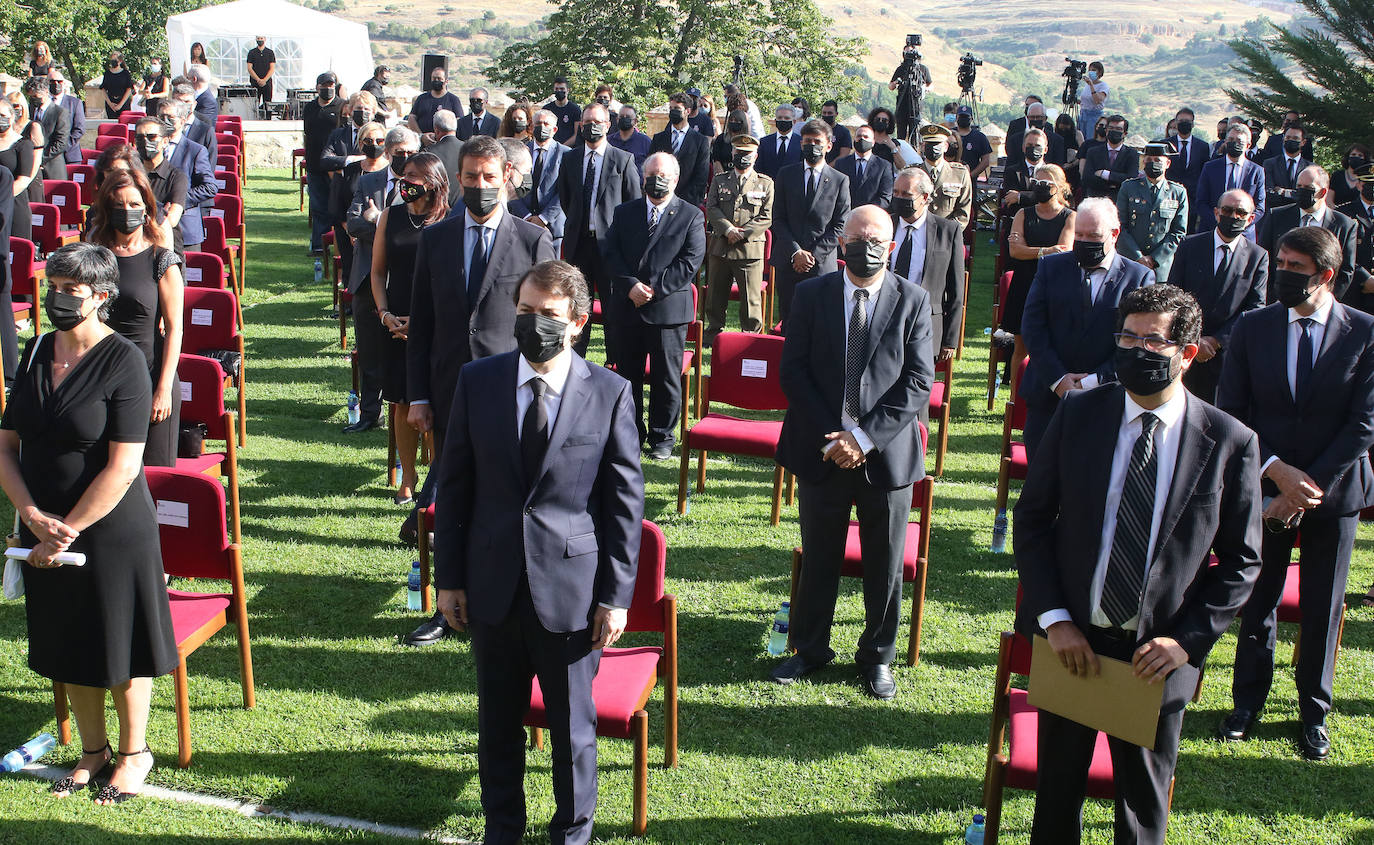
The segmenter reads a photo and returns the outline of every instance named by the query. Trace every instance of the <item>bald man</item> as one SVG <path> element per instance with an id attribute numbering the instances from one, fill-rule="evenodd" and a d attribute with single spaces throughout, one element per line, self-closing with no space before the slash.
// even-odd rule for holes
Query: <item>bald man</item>
<path id="1" fill-rule="evenodd" d="M 870 204 L 853 210 L 839 239 L 846 268 L 799 283 L 795 291 L 780 366 L 781 385 L 789 401 L 776 459 L 799 479 L 799 517 L 804 555 L 791 618 L 792 641 L 797 653 L 772 671 L 772 680 L 787 685 L 834 660 L 830 634 L 852 507 L 857 505 L 863 574 L 865 626 L 854 653 L 866 694 L 882 700 L 894 698 L 897 688 L 889 666 L 894 658 L 902 585 L 902 563 L 913 484 L 925 477 L 918 416 L 927 405 L 933 377 L 931 308 L 926 290 L 888 270 L 894 229 L 889 213 Z"/>

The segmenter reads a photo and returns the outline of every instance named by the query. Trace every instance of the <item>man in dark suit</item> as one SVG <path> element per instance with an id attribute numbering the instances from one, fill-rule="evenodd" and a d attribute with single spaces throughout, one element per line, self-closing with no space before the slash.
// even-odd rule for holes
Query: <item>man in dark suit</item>
<path id="1" fill-rule="evenodd" d="M 525 199 L 530 215 L 526 219 L 549 230 L 556 255 L 560 253 L 565 231 L 566 216 L 561 207 L 557 185 L 562 159 L 569 149 L 554 139 L 558 124 L 558 117 L 553 111 L 542 109 L 533 116 L 532 137 L 527 143 L 532 159 L 532 189 Z"/>
<path id="2" fill-rule="evenodd" d="M 1153 271 L 1120 255 L 1114 248 L 1121 227 L 1114 202 L 1104 197 L 1083 200 L 1076 214 L 1073 252 L 1042 257 L 1028 295 L 1022 322 L 1022 334 L 1030 359 L 1018 390 L 1028 406 L 1024 437 L 1028 455 L 1032 458 L 1060 400 L 1071 390 L 1092 388 L 1115 379 L 1113 332 L 1116 326 L 1116 311 L 1122 297 L 1133 289 L 1155 283 Z"/>
<path id="3" fill-rule="evenodd" d="M 1221 145 L 1221 154 L 1206 163 L 1199 178 L 1196 204 L 1193 208 L 1194 229 L 1198 232 L 1208 231 L 1215 227 L 1215 217 L 1208 212 L 1218 206 L 1219 198 L 1229 190 L 1241 189 L 1250 195 L 1254 203 L 1255 222 L 1242 234 L 1253 242 L 1256 238 L 1256 224 L 1263 220 L 1266 207 L 1265 175 L 1262 167 L 1245 157 L 1250 145 L 1250 129 L 1243 123 L 1231 124 Z"/>
<path id="4" fill-rule="evenodd" d="M 871 127 L 865 124 L 856 128 L 853 133 L 853 154 L 837 159 L 832 167 L 849 178 L 850 208 L 857 208 L 864 205 L 875 205 L 884 209 L 889 208 L 893 195 L 894 172 L 891 164 L 873 153 L 874 133 Z"/>
<path id="5" fill-rule="evenodd" d="M 194 88 L 187 84 L 177 84 L 172 87 L 172 98 L 177 101 L 186 104 L 186 117 L 183 131 L 186 137 L 206 148 L 208 159 L 212 166 L 212 171 L 217 162 L 218 144 L 213 128 L 198 120 L 193 119 L 195 104 Z"/>
<path id="6" fill-rule="evenodd" d="M 1082 180 L 1085 196 L 1115 198 L 1122 183 L 1139 175 L 1141 171 L 1139 152 L 1125 145 L 1125 139 L 1129 123 L 1123 115 L 1113 115 L 1108 118 L 1106 144 L 1088 151 L 1082 165 Z"/>
<path id="7" fill-rule="evenodd" d="M 1176 112 L 1177 137 L 1173 139 L 1169 166 L 1166 176 L 1169 181 L 1182 184 L 1187 192 L 1190 207 L 1195 205 L 1197 185 L 1203 166 L 1210 158 L 1210 145 L 1203 139 L 1194 135 L 1195 115 L 1192 109 L 1185 107 Z"/>
<path id="8" fill-rule="evenodd" d="M 1312 165 L 1299 172 L 1292 203 L 1268 214 L 1259 228 L 1259 242 L 1268 250 L 1272 260 L 1276 257 L 1279 242 L 1288 231 L 1304 226 L 1320 226 L 1331 232 L 1340 244 L 1342 259 L 1334 280 L 1334 296 L 1344 302 L 1354 277 L 1358 226 L 1352 219 L 1328 206 L 1330 176 L 1323 167 Z M 1275 301 L 1276 292 L 1272 287 L 1269 291 L 1269 303 Z M 1278 159 L 1269 159 L 1267 165 Z"/>
<path id="9" fill-rule="evenodd" d="M 1160 285 L 1136 289 L 1122 298 L 1114 355 L 1119 382 L 1067 397 L 1050 423 L 1015 508 L 1014 539 L 1022 592 L 1015 627 L 1025 637 L 1047 636 L 1049 646 L 1073 675 L 1091 677 L 1100 671 L 1099 656 L 1131 662 L 1136 677 L 1163 685 L 1163 699 L 1153 749 L 1108 736 L 1116 788 L 1115 841 L 1162 845 L 1184 711 L 1209 652 L 1249 595 L 1259 570 L 1260 495 L 1253 482 L 1260 462 L 1255 434 L 1212 406 L 1190 397 L 1179 381 L 1196 353 L 1202 320 L 1197 302 L 1176 287 Z M 1098 731 L 1041 709 L 1038 719 L 1039 768 L 1031 844 L 1052 845 L 1080 842 L 1084 790 Z M 1209 550 L 1216 554 L 1217 565 L 1208 566 Z"/>
<path id="10" fill-rule="evenodd" d="M 1332 705 L 1332 680 L 1352 548 L 1360 510 L 1374 501 L 1374 478 L 1368 453 L 1374 442 L 1374 318 L 1336 302 L 1334 280 L 1341 263 L 1340 244 L 1332 233 L 1316 225 L 1292 230 L 1279 241 L 1272 274 L 1279 302 L 1241 317 L 1232 335 L 1218 392 L 1218 406 L 1255 430 L 1259 438 L 1263 494 L 1266 498 L 1262 571 L 1241 619 L 1233 680 L 1233 710 L 1218 729 L 1223 740 L 1245 740 L 1261 713 L 1272 685 L 1277 612 L 1295 543 L 1301 548 L 1300 643 L 1295 674 L 1301 729 L 1297 745 L 1308 759 L 1324 759 L 1331 751 L 1325 719 Z"/>
<path id="11" fill-rule="evenodd" d="M 1300 124 L 1290 124 L 1283 130 L 1282 146 L 1276 155 L 1264 158 L 1262 163 L 1266 184 L 1266 206 L 1271 214 L 1280 208 L 1294 203 L 1293 189 L 1297 188 L 1300 174 L 1313 163 L 1302 156 L 1302 149 L 1306 136 L 1306 129 Z"/>
<path id="12" fill-rule="evenodd" d="M 454 114 L 446 109 L 440 109 L 433 114 L 433 127 L 435 142 L 427 150 L 439 157 L 449 179 L 448 203 L 451 210 L 459 209 L 461 205 L 461 195 L 462 189 L 459 177 L 459 160 L 463 141 L 457 136 L 457 127 L 459 120 Z"/>
<path id="13" fill-rule="evenodd" d="M 164 99 L 159 105 L 158 116 L 173 129 L 163 150 L 163 156 L 186 175 L 188 185 L 185 205 L 179 223 L 184 249 L 195 251 L 204 240 L 203 206 L 212 203 L 218 189 L 206 149 L 186 134 L 187 125 L 197 123 L 192 117 L 192 108 L 189 103 L 174 99 Z"/>
<path id="14" fill-rule="evenodd" d="M 787 685 L 829 663 L 836 655 L 830 647 L 830 634 L 851 510 L 857 503 L 863 567 L 865 626 L 855 653 L 867 694 L 885 700 L 896 696 L 896 685 L 888 665 L 894 659 L 902 586 L 902 560 L 914 484 L 925 476 L 918 414 L 928 403 L 932 380 L 930 306 L 924 289 L 886 270 L 893 237 L 891 218 L 882 210 L 870 205 L 856 210 L 843 228 L 846 268 L 799 284 L 780 363 L 781 386 L 789 401 L 776 457 L 798 479 L 800 528 L 804 553 L 790 631 L 797 654 L 773 669 L 772 680 Z"/>
<path id="15" fill-rule="evenodd" d="M 1025 132 L 1028 127 L 1028 119 L 1030 108 L 1032 104 L 1044 102 L 1039 96 L 1031 94 L 1025 97 L 1023 103 L 1023 116 L 1018 116 L 1009 122 L 1006 132 L 1005 137 L 1009 139 L 1014 136 Z"/>
<path id="16" fill-rule="evenodd" d="M 760 139 L 756 171 L 770 177 L 776 182 L 782 167 L 802 161 L 801 139 L 797 124 L 800 119 L 800 110 L 791 105 L 779 105 L 775 111 L 774 126 L 776 131 L 767 135 Z"/>
<path id="17" fill-rule="evenodd" d="M 1236 322 L 1243 313 L 1265 305 L 1270 258 L 1265 251 L 1240 235 L 1253 219 L 1253 199 L 1238 188 L 1223 195 L 1218 208 L 1213 211 L 1218 221 L 1215 230 L 1186 237 L 1176 251 L 1167 282 L 1186 291 L 1197 300 L 1202 310 L 1202 334 L 1197 355 L 1183 377 L 1184 385 L 1194 395 L 1214 405 L 1225 351 Z"/>
<path id="18" fill-rule="evenodd" d="M 419 137 L 404 126 L 397 126 L 386 135 L 384 151 L 391 164 L 385 169 L 361 174 L 344 220 L 345 234 L 353 239 L 356 252 L 346 279 L 347 289 L 352 296 L 352 313 L 358 354 L 360 414 L 359 422 L 348 425 L 342 431 L 346 434 L 360 433 L 381 426 L 383 412 L 382 385 L 385 375 L 385 348 L 391 333 L 382 325 L 369 281 L 372 262 L 372 251 L 377 221 L 388 206 L 403 204 L 398 189 L 408 158 L 419 152 Z"/>
<path id="19" fill-rule="evenodd" d="M 60 106 L 52 101 L 47 77 L 30 77 L 22 87 L 28 100 L 32 120 L 40 125 L 43 132 L 44 146 L 40 153 L 42 179 L 66 180 L 66 152 L 71 129 L 71 116 Z"/>
<path id="20" fill-rule="evenodd" d="M 1374 166 L 1366 165 L 1359 168 L 1360 194 L 1353 200 L 1337 209 L 1355 221 L 1357 227 L 1355 268 L 1352 283 L 1343 301 L 1367 313 L 1374 313 Z"/>
<path id="21" fill-rule="evenodd" d="M 958 222 L 929 213 L 929 201 L 934 188 L 928 174 L 919 167 L 907 167 L 897 174 L 891 210 L 894 233 L 894 245 L 888 268 L 895 274 L 920 285 L 926 291 L 931 311 L 931 356 L 934 364 L 953 359 L 962 326 L 964 281 L 963 231 Z M 927 419 L 928 407 L 920 415 L 923 422 Z"/>
<path id="22" fill-rule="evenodd" d="M 1036 101 L 1028 107 L 1024 127 L 1014 134 L 1008 136 L 1006 142 L 1006 168 L 1011 169 L 1025 168 L 1027 161 L 1024 156 L 1024 149 L 1028 146 L 1026 134 L 1033 128 L 1045 133 L 1043 159 L 1033 164 L 1050 163 L 1064 167 L 1067 162 L 1067 153 L 1063 138 L 1056 132 L 1052 131 L 1052 127 L 1049 123 L 1044 105 Z"/>
<path id="23" fill-rule="evenodd" d="M 342 171 L 348 164 L 360 161 L 364 158 L 359 147 L 358 140 L 359 132 L 372 121 L 375 114 L 375 98 L 361 93 L 354 95 L 344 107 L 344 124 L 329 134 L 320 156 L 320 162 L 322 169 L 336 175 Z"/>
<path id="24" fill-rule="evenodd" d="M 85 104 L 80 98 L 71 93 L 71 88 L 62 73 L 53 67 L 48 73 L 52 94 L 56 101 L 70 116 L 71 124 L 65 156 L 66 164 L 78 164 L 82 162 L 81 143 L 85 129 Z"/>
<path id="25" fill-rule="evenodd" d="M 675 429 L 682 410 L 682 364 L 687 325 L 695 318 L 692 283 L 705 257 L 704 215 L 698 207 L 673 194 L 679 175 L 677 162 L 671 153 L 658 152 L 646 159 L 644 171 L 644 197 L 621 204 L 616 210 L 606 240 L 606 265 L 611 278 L 620 338 L 616 370 L 631 383 L 639 435 L 652 460 L 667 460 L 671 455 Z M 643 419 L 643 390 L 646 356 L 649 363 L 649 412 L 647 429 Z"/>
<path id="26" fill-rule="evenodd" d="M 1032 127 L 1021 136 L 1021 155 L 1017 166 L 1011 165 L 1010 148 L 1008 154 L 1008 163 L 1004 168 L 1001 201 L 1001 209 L 1009 231 L 1011 218 L 1020 208 L 1036 205 L 1029 186 L 1036 180 L 1035 169 L 1046 163 L 1047 135 L 1044 130 Z"/>
<path id="27" fill-rule="evenodd" d="M 604 260 L 605 240 L 615 208 L 623 203 L 641 196 L 640 175 L 632 154 L 611 146 L 607 140 L 610 124 L 608 112 L 600 103 L 592 103 L 583 110 L 582 143 L 562 157 L 557 178 L 557 194 L 565 217 L 562 255 L 581 270 L 590 289 L 600 294 L 607 361 L 617 361 L 617 315 L 612 313 L 615 305 Z M 577 342 L 577 353 L 584 356 L 590 339 L 589 326 Z"/>
<path id="28" fill-rule="evenodd" d="M 478 694 L 478 762 L 486 843 L 519 843 L 526 828 L 523 720 L 528 712 L 533 678 L 539 681 L 551 733 L 555 810 L 549 826 L 551 842 L 583 845 L 591 840 L 597 791 L 596 710 L 591 691 L 603 648 L 615 643 L 626 626 L 636 581 L 645 494 L 629 383 L 573 353 L 570 346 L 590 314 L 590 296 L 578 270 L 565 262 L 549 261 L 529 271 L 515 283 L 517 350 L 471 363 L 458 378 L 439 471 L 442 477 L 437 505 L 435 572 L 439 606 L 451 626 L 470 628 Z"/>
<path id="29" fill-rule="evenodd" d="M 1273 157 L 1283 155 L 1285 151 L 1283 144 L 1286 138 L 1286 130 L 1292 125 L 1302 125 L 1300 113 L 1293 111 L 1289 111 L 1284 114 L 1282 122 L 1282 132 L 1278 134 L 1271 134 L 1260 153 L 1256 156 L 1256 160 L 1262 163 Z M 1300 150 L 1301 156 L 1309 161 L 1314 160 L 1313 140 L 1310 134 L 1305 133 L 1303 144 Z"/>
<path id="30" fill-rule="evenodd" d="M 681 174 L 675 194 L 694 206 L 701 206 L 704 202 L 707 185 L 710 180 L 710 139 L 699 132 L 693 132 L 688 117 L 691 99 L 686 93 L 675 93 L 669 99 L 668 123 L 663 131 L 656 134 L 651 141 L 650 153 L 667 152 L 675 157 Z M 647 175 L 647 160 L 645 164 Z"/>
<path id="31" fill-rule="evenodd" d="M 471 90 L 469 96 L 469 113 L 457 119 L 456 133 L 460 141 L 465 141 L 477 135 L 496 137 L 500 129 L 500 119 L 487 110 L 487 103 L 489 96 L 487 89 L 479 87 Z"/>
<path id="32" fill-rule="evenodd" d="M 519 280 L 536 264 L 555 259 L 547 231 L 505 212 L 501 199 L 511 172 L 504 149 L 494 137 L 478 136 L 463 145 L 458 174 L 463 190 L 463 211 L 423 230 L 417 254 L 407 344 L 407 392 L 410 399 L 409 424 L 421 432 L 434 431 L 436 454 L 444 454 L 458 371 L 470 361 L 511 351 L 516 346 L 514 303 Z M 427 646 L 445 637 L 450 631 L 438 612 L 404 638 L 404 645 Z M 417 506 L 424 507 L 436 499 L 436 478 L 432 473 L 421 492 Z"/>
<path id="33" fill-rule="evenodd" d="M 823 120 L 811 120 L 802 128 L 800 146 L 804 161 L 783 167 L 775 180 L 775 198 L 772 230 L 773 242 L 770 263 L 775 269 L 775 279 L 778 289 L 778 316 L 785 329 L 793 292 L 801 280 L 836 272 L 839 239 L 850 211 L 848 177 L 825 164 L 824 157 L 831 143 L 830 127 Z"/>

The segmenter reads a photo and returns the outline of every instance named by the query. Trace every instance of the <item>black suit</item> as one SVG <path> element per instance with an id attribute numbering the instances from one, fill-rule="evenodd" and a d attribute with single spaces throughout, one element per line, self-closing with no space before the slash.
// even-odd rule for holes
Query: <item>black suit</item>
<path id="1" fill-rule="evenodd" d="M 851 209 L 849 194 L 848 177 L 828 165 L 821 165 L 818 185 L 809 203 L 807 197 L 806 179 L 811 170 L 803 162 L 783 167 L 776 178 L 772 231 L 773 241 L 770 262 L 775 269 L 775 278 L 778 288 L 778 317 L 785 327 L 794 290 L 800 281 L 835 272 L 838 268 L 837 255 L 839 238 Z M 799 273 L 793 268 L 792 257 L 799 250 L 808 251 L 815 257 L 815 265 L 806 273 Z"/>
<path id="2" fill-rule="evenodd" d="M 1223 362 L 1233 328 L 1241 314 L 1264 306 L 1269 272 L 1269 255 L 1244 237 L 1237 237 L 1223 277 L 1216 275 L 1218 252 L 1215 248 L 1215 232 L 1204 232 L 1184 239 L 1175 254 L 1167 283 L 1179 287 L 1193 295 L 1201 307 L 1203 316 L 1202 335 L 1217 338 L 1222 349 L 1205 363 L 1195 359 L 1182 379 L 1191 393 L 1214 405 Z"/>
<path id="3" fill-rule="evenodd" d="M 1117 800 L 1116 842 L 1163 843 L 1169 797 L 1184 709 L 1196 686 L 1200 667 L 1252 590 L 1259 569 L 1260 497 L 1253 481 L 1260 468 L 1255 434 L 1222 412 L 1179 391 L 1186 404 L 1178 421 L 1177 459 L 1145 580 L 1135 635 L 1113 639 L 1105 628 L 1093 627 L 1091 586 L 1104 542 L 1104 514 L 1118 436 L 1124 419 L 1126 392 L 1116 384 L 1067 396 L 1052 420 L 1033 461 L 1015 509 L 1014 542 L 1023 596 L 1017 614 L 1017 630 L 1028 638 L 1040 633 L 1039 616 L 1064 609 L 1097 653 L 1128 661 L 1136 647 L 1156 637 L 1174 638 L 1188 654 L 1188 662 L 1167 676 L 1155 746 L 1152 750 L 1109 737 Z M 1079 842 L 1084 786 L 1098 731 L 1043 711 L 1039 715 L 1039 770 L 1032 844 Z M 1219 565 L 1208 566 L 1208 551 L 1215 551 Z"/>
<path id="4" fill-rule="evenodd" d="M 778 136 L 776 132 L 760 138 L 755 170 L 776 180 L 783 167 L 802 162 L 800 127 L 796 127 L 787 137 L 785 152 L 782 156 L 778 156 Z"/>
<path id="5" fill-rule="evenodd" d="M 1209 143 L 1193 134 L 1188 140 L 1186 162 L 1182 149 L 1182 138 L 1175 138 L 1170 142 L 1178 152 L 1171 152 L 1169 166 L 1165 177 L 1170 181 L 1182 184 L 1187 192 L 1191 208 L 1195 205 L 1197 184 L 1203 166 L 1211 157 Z"/>
<path id="6" fill-rule="evenodd" d="M 48 105 L 43 109 L 39 121 L 43 131 L 45 144 L 41 152 L 41 167 L 42 179 L 67 180 L 65 155 L 68 146 L 71 129 L 71 115 L 55 102 L 49 101 Z"/>
<path id="7" fill-rule="evenodd" d="M 704 203 L 707 186 L 710 180 L 710 151 L 711 139 L 689 127 L 683 134 L 678 151 L 674 153 L 672 147 L 672 126 L 653 136 L 649 153 L 666 152 L 674 155 L 679 165 L 680 174 L 676 194 L 696 207 Z"/>
<path id="8" fill-rule="evenodd" d="M 513 352 L 471 363 L 459 376 L 441 462 L 436 526 L 435 583 L 439 589 L 465 589 L 478 691 L 478 753 L 486 843 L 519 843 L 525 829 L 523 721 L 530 703 L 532 678 L 538 677 L 552 736 L 555 810 L 550 826 L 553 842 L 589 842 L 597 790 L 595 705 L 590 692 L 602 652 L 594 649 L 590 622 L 599 603 L 628 609 L 634 594 L 642 526 L 644 488 L 628 383 L 574 355 L 539 471 L 525 478 L 516 405 L 519 353 Z"/>
<path id="9" fill-rule="evenodd" d="M 892 164 L 872 153 L 864 163 L 862 179 L 856 178 L 859 160 L 856 154 L 843 157 L 834 163 L 833 167 L 849 179 L 850 203 L 851 209 L 866 205 L 876 205 L 886 211 L 891 202 L 895 173 Z"/>
<path id="10" fill-rule="evenodd" d="M 632 154 L 603 142 L 601 168 L 593 197 L 583 196 L 587 168 L 585 144 L 580 144 L 561 156 L 557 178 L 557 191 L 564 218 L 562 257 L 582 270 L 592 294 L 599 291 L 602 302 L 607 361 L 616 361 L 616 320 L 611 311 L 613 307 L 609 276 L 604 262 L 605 240 L 615 210 L 620 204 L 642 196 L 642 181 Z M 590 336 L 590 323 L 574 346 L 579 355 L 585 355 Z"/>
<path id="11" fill-rule="evenodd" d="M 1261 165 L 1265 174 L 1266 194 L 1266 206 L 1271 214 L 1283 207 L 1294 203 L 1294 199 L 1288 195 L 1276 193 L 1276 189 L 1295 189 L 1297 178 L 1305 168 L 1311 165 L 1311 161 L 1300 156 L 1295 163 L 1294 171 L 1290 177 L 1288 157 L 1282 151 L 1278 156 L 1265 159 Z"/>
<path id="12" fill-rule="evenodd" d="M 799 479 L 799 518 L 804 556 L 790 631 L 798 654 L 813 666 L 829 662 L 836 655 L 828 643 L 852 504 L 857 504 L 864 574 L 865 629 L 858 642 L 855 659 L 863 665 L 889 664 L 894 658 L 901 595 L 903 550 L 912 500 L 912 485 L 926 476 L 917 416 L 928 404 L 934 369 L 930 354 L 930 307 L 924 289 L 888 271 L 871 306 L 867 358 L 860 386 L 857 425 L 874 444 L 861 467 L 846 470 L 822 459 L 827 434 L 842 429 L 848 313 L 844 270 L 799 283 L 782 353 L 779 380 L 789 402 L 775 458 Z"/>
<path id="13" fill-rule="evenodd" d="M 1047 140 L 1046 152 L 1042 163 L 1054 164 L 1064 167 L 1067 163 L 1067 150 L 1062 136 L 1047 127 L 1043 130 L 1046 134 Z M 1024 168 L 1026 163 L 1024 153 L 1024 131 L 1008 138 L 1005 146 L 1006 164 L 1008 168 Z"/>
<path id="14" fill-rule="evenodd" d="M 1352 219 L 1356 225 L 1356 240 L 1355 265 L 1351 287 L 1347 289 L 1343 302 L 1368 313 L 1374 313 L 1374 295 L 1364 291 L 1364 286 L 1374 275 L 1374 217 L 1361 198 L 1339 207 L 1339 211 Z"/>
<path id="15" fill-rule="evenodd" d="M 1353 219 L 1327 206 L 1321 225 L 1333 234 L 1341 245 L 1342 261 L 1334 280 L 1334 295 L 1343 301 L 1354 277 L 1358 226 Z M 1295 204 L 1290 204 L 1266 214 L 1259 224 L 1258 242 L 1267 249 L 1272 260 L 1276 260 L 1279 240 L 1288 232 L 1300 226 L 1304 212 Z M 1277 291 L 1272 288 L 1269 292 L 1269 302 L 1276 301 Z"/>
<path id="16" fill-rule="evenodd" d="M 680 197 L 673 197 L 663 206 L 652 238 L 648 231 L 648 198 L 633 199 L 617 208 L 607 238 L 605 256 L 615 302 L 613 312 L 619 319 L 619 354 L 616 360 L 617 371 L 631 382 L 640 438 L 653 447 L 674 442 L 674 430 L 683 405 L 681 374 L 687 324 L 694 319 L 692 283 L 705 257 L 704 216 L 699 208 Z M 628 297 L 632 287 L 641 282 L 653 289 L 653 298 L 638 308 Z M 643 389 L 646 355 L 650 366 L 650 404 L 647 430 L 643 420 Z M 700 133 L 690 133 L 703 140 Z"/>
<path id="17" fill-rule="evenodd" d="M 457 138 L 461 141 L 465 141 L 476 135 L 483 135 L 496 138 L 500 129 L 500 119 L 485 109 L 479 120 L 471 113 L 459 117 L 457 127 Z"/>
<path id="18" fill-rule="evenodd" d="M 1374 478 L 1368 453 L 1374 442 L 1374 318 L 1334 302 L 1310 374 L 1295 399 L 1288 380 L 1287 350 L 1290 342 L 1289 311 L 1278 303 L 1244 315 L 1234 329 L 1218 392 L 1218 405 L 1258 433 L 1261 461 L 1273 456 L 1309 475 L 1324 494 L 1321 505 L 1305 513 L 1298 529 L 1264 534 L 1263 569 L 1253 595 L 1243 614 L 1236 655 L 1233 692 L 1236 709 L 1260 712 L 1272 683 L 1277 609 L 1295 539 L 1301 546 L 1301 641 L 1295 677 L 1303 724 L 1321 723 L 1331 707 L 1334 659 L 1358 511 L 1374 501 Z M 1266 479 L 1261 486 L 1265 495 L 1276 494 L 1276 487 Z"/>
<path id="19" fill-rule="evenodd" d="M 320 155 L 320 169 L 333 172 L 342 171 L 346 165 L 348 157 L 362 154 L 356 142 L 356 137 L 362 130 L 354 125 L 350 120 L 347 125 L 341 126 L 331 132 Z"/>
<path id="20" fill-rule="evenodd" d="M 439 157 L 447 175 L 449 187 L 448 194 L 448 201 L 450 209 L 457 209 L 461 207 L 462 188 L 459 176 L 459 153 L 463 144 L 457 136 L 450 134 L 439 138 L 426 150 Z"/>
<path id="21" fill-rule="evenodd" d="M 913 271 L 908 281 L 918 282 L 927 293 L 931 309 L 932 341 L 931 345 L 932 361 L 940 348 L 957 348 L 961 331 L 964 305 L 964 266 L 963 229 L 956 221 L 926 213 L 925 256 L 919 279 Z M 902 254 L 903 231 L 901 218 L 893 216 L 895 246 L 889 260 L 889 267 L 895 274 L 907 278 L 907 267 L 897 266 Z"/>
<path id="22" fill-rule="evenodd" d="M 1115 199 L 1118 190 L 1124 181 L 1135 178 L 1140 175 L 1140 157 L 1137 151 L 1123 144 L 1112 161 L 1108 145 L 1096 146 L 1085 155 L 1086 168 L 1083 179 L 1084 195 L 1088 197 L 1106 196 Z M 1109 171 L 1109 178 L 1104 179 L 1097 173 L 1104 170 Z"/>

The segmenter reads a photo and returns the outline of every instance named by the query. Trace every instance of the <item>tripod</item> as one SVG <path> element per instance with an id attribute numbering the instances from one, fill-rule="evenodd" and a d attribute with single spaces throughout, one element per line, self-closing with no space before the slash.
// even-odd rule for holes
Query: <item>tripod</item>
<path id="1" fill-rule="evenodd" d="M 972 89 L 962 89 L 958 102 L 958 106 L 967 106 L 971 109 L 973 126 L 977 127 L 981 126 L 981 96 L 974 93 Z"/>

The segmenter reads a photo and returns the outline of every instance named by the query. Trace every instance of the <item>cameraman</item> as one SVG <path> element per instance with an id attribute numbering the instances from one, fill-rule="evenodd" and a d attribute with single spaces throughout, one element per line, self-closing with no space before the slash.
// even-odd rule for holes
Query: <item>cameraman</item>
<path id="1" fill-rule="evenodd" d="M 913 43 L 910 36 L 903 50 L 903 59 L 890 80 L 889 90 L 898 91 L 895 121 L 895 136 L 900 140 L 908 140 L 919 123 L 924 91 L 932 85 L 932 77 L 928 66 L 921 62 L 921 55 L 917 46 L 919 42 Z M 915 90 L 910 90 L 909 86 L 918 81 Z"/>
<path id="2" fill-rule="evenodd" d="M 968 167 L 970 178 L 975 184 L 982 173 L 989 168 L 993 160 L 993 150 L 990 142 L 982 131 L 972 125 L 972 108 L 966 104 L 957 107 L 955 133 L 952 139 L 959 144 L 959 160 Z"/>
<path id="3" fill-rule="evenodd" d="M 1093 60 L 1088 66 L 1087 72 L 1079 86 L 1079 105 L 1078 128 L 1086 138 L 1091 136 L 1097 120 L 1103 115 L 1110 88 L 1103 80 L 1104 70 L 1102 62 Z"/>

